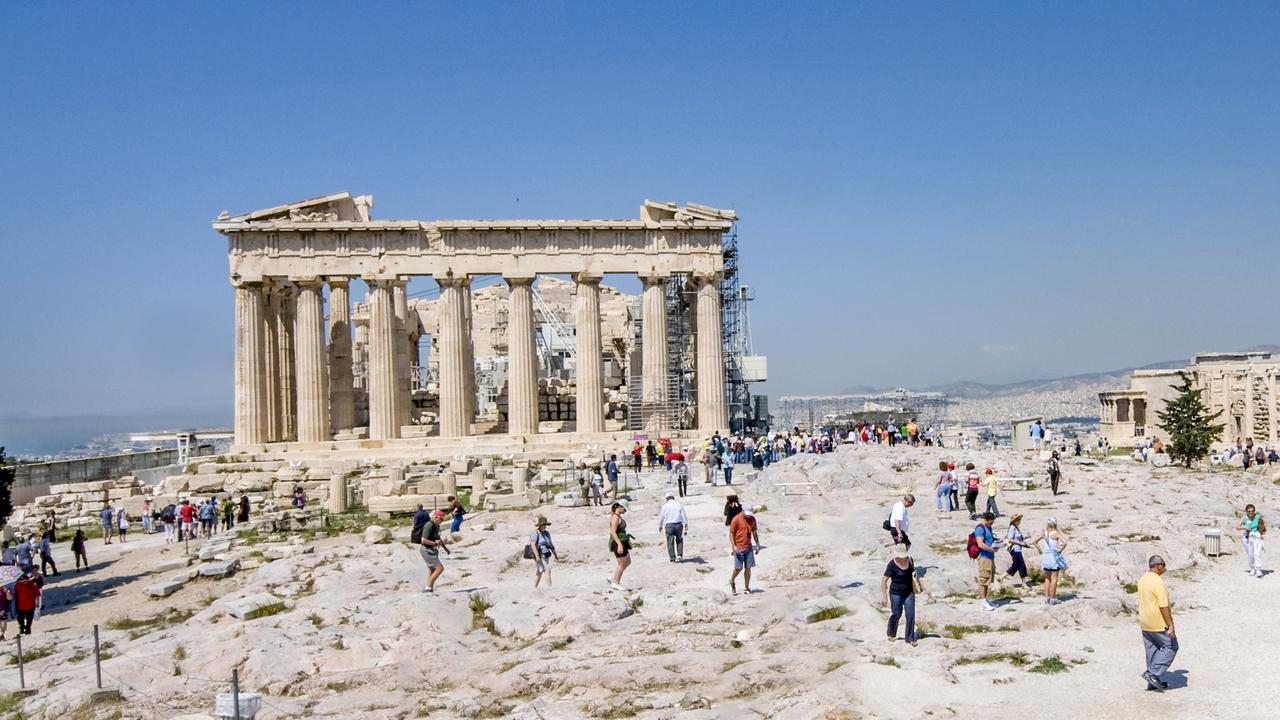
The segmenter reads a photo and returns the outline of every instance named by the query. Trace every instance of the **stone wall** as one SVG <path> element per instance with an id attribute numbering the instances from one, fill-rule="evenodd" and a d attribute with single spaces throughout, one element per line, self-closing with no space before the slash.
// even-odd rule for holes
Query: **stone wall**
<path id="1" fill-rule="evenodd" d="M 12 490 L 12 501 L 14 506 L 31 502 L 38 496 L 49 494 L 51 485 L 112 480 L 131 474 L 138 470 L 148 469 L 176 463 L 179 453 L 176 449 L 169 449 L 85 458 L 44 463 L 26 464 L 17 467 Z M 205 452 L 213 451 L 209 447 Z"/>

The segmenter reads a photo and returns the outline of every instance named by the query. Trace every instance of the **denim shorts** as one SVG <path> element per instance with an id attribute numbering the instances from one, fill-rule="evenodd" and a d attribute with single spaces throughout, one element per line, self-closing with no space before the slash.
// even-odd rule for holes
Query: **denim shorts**
<path id="1" fill-rule="evenodd" d="M 748 548 L 745 550 L 739 551 L 735 550 L 734 555 L 735 569 L 739 570 L 753 568 L 755 565 L 753 548 Z"/>

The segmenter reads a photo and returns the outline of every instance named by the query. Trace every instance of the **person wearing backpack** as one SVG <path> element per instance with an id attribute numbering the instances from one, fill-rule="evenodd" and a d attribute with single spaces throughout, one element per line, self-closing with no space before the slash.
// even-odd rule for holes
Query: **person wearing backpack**
<path id="1" fill-rule="evenodd" d="M 424 593 L 434 593 L 434 585 L 444 570 L 438 551 L 443 548 L 446 552 L 450 552 L 445 541 L 441 538 L 440 526 L 446 514 L 441 510 L 435 510 L 430 519 L 422 528 L 419 534 L 418 545 L 422 557 L 428 568 L 428 584 L 424 589 Z"/>
<path id="2" fill-rule="evenodd" d="M 552 586 L 551 569 L 552 560 L 559 560 L 553 541 L 547 528 L 551 525 L 545 516 L 538 516 L 535 525 L 535 529 L 530 538 L 525 557 L 535 560 L 535 573 L 534 588 L 536 589 L 545 574 L 548 588 Z"/>
<path id="3" fill-rule="evenodd" d="M 994 611 L 995 607 L 988 599 L 988 589 L 994 578 L 994 564 L 995 552 L 998 548 L 994 538 L 992 526 L 996 517 L 991 513 L 984 513 L 982 520 L 975 528 L 969 537 L 969 554 L 976 559 L 978 595 L 981 609 L 985 611 Z"/>
<path id="4" fill-rule="evenodd" d="M 965 485 L 966 489 L 965 500 L 966 507 L 970 513 L 970 520 L 978 520 L 978 515 L 976 511 L 976 501 L 979 491 L 980 477 L 977 472 L 973 463 L 966 464 L 966 478 Z"/>
<path id="5" fill-rule="evenodd" d="M 1257 514 L 1254 504 L 1250 504 L 1245 507 L 1245 513 L 1236 527 L 1243 532 L 1243 542 L 1250 575 L 1258 578 L 1263 577 L 1263 540 L 1266 530 L 1266 524 L 1261 515 Z"/>
<path id="6" fill-rule="evenodd" d="M 890 518 L 884 523 L 883 527 L 890 532 L 893 539 L 893 544 L 902 544 L 905 551 L 910 551 L 911 543 L 908 533 L 909 523 L 908 509 L 914 505 L 915 499 L 913 494 L 907 494 L 892 507 Z"/>

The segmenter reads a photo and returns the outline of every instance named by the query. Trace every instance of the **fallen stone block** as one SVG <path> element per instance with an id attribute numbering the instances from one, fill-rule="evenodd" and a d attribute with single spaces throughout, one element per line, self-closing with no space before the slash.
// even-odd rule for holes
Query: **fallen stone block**
<path id="1" fill-rule="evenodd" d="M 264 610 L 281 603 L 281 599 L 269 593 L 261 593 L 227 602 L 227 613 L 232 617 L 243 620 L 250 620 L 264 615 Z"/>
<path id="2" fill-rule="evenodd" d="M 212 561 L 200 566 L 198 572 L 201 577 L 220 578 L 228 577 L 234 574 L 238 568 L 238 561 L 230 560 L 232 561 Z"/>
<path id="3" fill-rule="evenodd" d="M 173 578 L 149 585 L 144 588 L 144 592 L 148 595 L 155 597 L 168 597 L 176 592 L 184 586 L 187 580 L 184 576 L 180 578 Z"/>
<path id="4" fill-rule="evenodd" d="M 391 530 L 378 525 L 370 525 L 365 529 L 363 537 L 366 544 L 382 544 L 390 542 L 392 538 Z"/>
<path id="5" fill-rule="evenodd" d="M 156 565 L 150 570 L 157 574 L 177 571 L 186 569 L 190 564 L 190 558 L 183 557 L 183 558 L 176 559 L 163 562 Z"/>

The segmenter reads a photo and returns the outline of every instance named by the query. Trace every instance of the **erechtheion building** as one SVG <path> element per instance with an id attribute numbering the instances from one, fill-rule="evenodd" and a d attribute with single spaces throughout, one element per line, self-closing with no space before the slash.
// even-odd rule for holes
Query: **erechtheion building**
<path id="1" fill-rule="evenodd" d="M 1202 397 L 1211 412 L 1224 411 L 1218 422 L 1225 425 L 1221 442 L 1234 444 L 1237 439 L 1273 444 L 1280 441 L 1276 390 L 1280 361 L 1269 352 L 1198 353 L 1186 369 L 1137 370 L 1130 375 L 1130 388 L 1099 393 L 1100 409 L 1100 432 L 1113 446 L 1133 446 L 1135 438 L 1168 436 L 1158 428 L 1158 413 L 1164 410 L 1166 402 L 1177 395 L 1172 386 L 1179 381 L 1178 372 L 1186 372 L 1197 387 L 1204 389 Z"/>
<path id="2" fill-rule="evenodd" d="M 373 220 L 371 197 L 341 193 L 236 216 L 223 213 L 212 226 L 228 239 L 231 282 L 235 289 L 235 444 L 242 450 L 279 442 L 289 449 L 380 447 L 414 438 L 458 439 L 482 433 L 526 444 L 554 431 L 606 442 L 610 433 L 635 428 L 669 434 L 681 431 L 668 411 L 678 370 L 669 366 L 668 283 L 677 283 L 688 297 L 691 403 L 684 429 L 699 434 L 728 430 L 721 285 L 727 255 L 722 241 L 737 220 L 734 212 L 697 205 L 645 202 L 636 220 Z M 638 275 L 644 289 L 636 304 L 600 282 L 604 275 Z M 408 297 L 407 284 L 411 277 L 433 277 L 440 295 L 429 301 Z M 476 381 L 486 364 L 502 371 L 487 402 Z M 617 394 L 623 365 L 637 376 L 629 398 Z M 367 296 L 354 309 L 350 291 L 354 280 L 368 286 Z M 472 289 L 474 277 L 500 276 L 503 286 Z M 559 368 L 539 360 L 560 353 L 573 359 Z M 419 342 L 429 336 L 429 362 L 419 363 Z"/>

